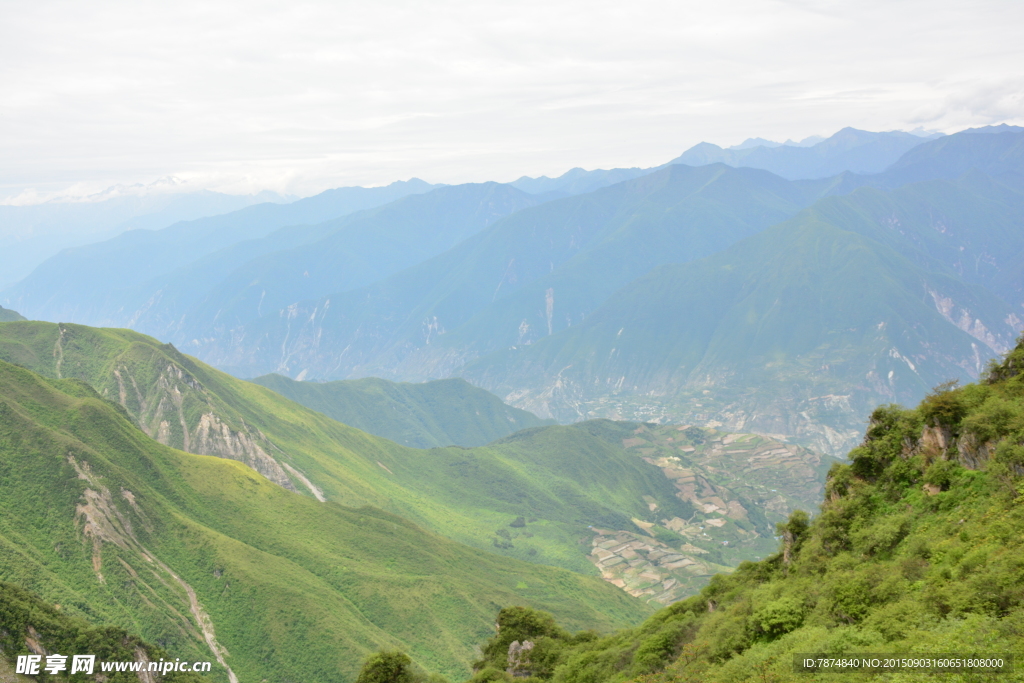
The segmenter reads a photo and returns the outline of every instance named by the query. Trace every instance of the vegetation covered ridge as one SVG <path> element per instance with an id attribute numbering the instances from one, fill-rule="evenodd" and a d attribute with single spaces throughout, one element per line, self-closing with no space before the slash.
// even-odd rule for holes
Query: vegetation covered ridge
<path id="1" fill-rule="evenodd" d="M 0 322 L 12 322 L 25 320 L 25 318 L 15 311 L 0 306 Z"/>
<path id="2" fill-rule="evenodd" d="M 72 655 L 93 655 L 96 662 L 141 662 L 145 668 L 151 663 L 174 660 L 164 649 L 146 642 L 122 629 L 112 626 L 96 626 L 85 620 L 65 614 L 61 605 L 47 603 L 37 595 L 14 584 L 0 582 L 0 681 L 28 681 L 32 679 L 16 675 L 14 665 L 20 655 L 42 655 L 40 674 L 33 679 L 41 681 L 84 681 L 94 678 L 81 672 L 71 674 Z M 212 679 L 195 672 L 169 671 L 159 679 L 165 683 L 209 683 Z M 141 679 L 137 673 L 129 671 L 117 671 L 102 675 L 108 683 L 135 683 Z M 61 663 L 67 668 L 61 673 L 49 673 L 44 670 L 47 655 L 61 654 L 68 659 Z M 94 672 L 99 673 L 100 665 L 94 663 Z"/>
<path id="3" fill-rule="evenodd" d="M 467 447 L 482 446 L 523 429 L 556 424 L 554 420 L 543 420 L 529 412 L 506 405 L 498 397 L 459 378 L 452 378 L 420 383 L 398 383 L 375 377 L 327 382 L 301 382 L 276 374 L 268 374 L 251 380 L 311 409 L 322 413 L 335 420 L 402 445 L 417 448 L 445 447 L 454 445 Z"/>
<path id="4" fill-rule="evenodd" d="M 763 561 L 742 563 L 734 574 L 716 576 L 700 593 L 661 610 L 638 627 L 603 637 L 593 633 L 568 634 L 546 615 L 521 607 L 507 607 L 499 613 L 497 634 L 484 645 L 472 681 L 526 680 L 565 683 L 640 681 L 644 683 L 845 680 L 837 673 L 795 674 L 793 658 L 797 653 L 1010 654 L 1024 662 L 1024 338 L 999 362 L 991 363 L 981 382 L 960 387 L 950 383 L 936 387 L 915 410 L 887 404 L 874 410 L 862 444 L 850 452 L 850 461 L 831 466 L 820 513 L 813 519 L 799 510 L 778 526 L 780 551 Z M 879 676 L 892 681 L 924 680 L 934 674 L 904 672 Z M 1000 680 L 1024 680 L 1020 669 Z M 969 674 L 949 678 L 974 681 Z"/>
<path id="5" fill-rule="evenodd" d="M 171 448 L 240 461 L 270 481 L 298 493 L 355 508 L 371 505 L 471 547 L 535 563 L 553 565 L 613 581 L 623 577 L 625 589 L 668 604 L 702 586 L 713 573 L 744 559 L 759 559 L 774 550 L 774 522 L 783 521 L 791 510 L 816 503 L 827 466 L 808 460 L 809 451 L 796 458 L 811 466 L 789 467 L 769 451 L 778 451 L 769 440 L 757 447 L 750 441 L 724 443 L 737 437 L 707 434 L 707 443 L 694 451 L 679 430 L 605 421 L 527 428 L 484 447 L 409 448 L 355 429 L 261 386 L 234 378 L 138 332 L 42 322 L 22 322 L 0 325 L 0 359 L 52 379 L 80 380 L 124 411 L 145 434 Z M 432 424 L 448 435 L 494 433 L 504 414 L 515 418 L 520 413 L 458 379 L 418 386 L 384 383 L 392 388 L 409 388 L 409 401 L 392 402 L 396 412 L 404 412 L 409 433 Z M 593 547 L 613 540 L 610 536 L 593 543 L 597 530 L 660 536 L 673 550 L 660 563 L 687 565 L 645 573 L 623 549 L 624 561 L 607 571 L 614 558 L 606 557 L 595 567 L 599 555 L 618 553 L 625 540 L 610 549 Z M 724 461 L 720 456 L 748 471 L 782 466 L 770 481 L 755 474 L 739 482 L 720 476 Z M 335 395 L 330 384 L 300 383 L 280 378 L 291 387 L 326 388 L 325 402 Z M 443 390 L 431 400 L 412 400 L 413 393 L 428 399 L 432 388 Z M 382 380 L 359 380 L 351 384 L 375 384 Z M 769 488 L 790 496 L 780 501 Z M 710 468 L 695 465 L 708 457 Z"/>

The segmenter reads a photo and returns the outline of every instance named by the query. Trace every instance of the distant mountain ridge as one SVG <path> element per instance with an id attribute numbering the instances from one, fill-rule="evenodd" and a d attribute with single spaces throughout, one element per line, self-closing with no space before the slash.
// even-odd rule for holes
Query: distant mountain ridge
<path id="1" fill-rule="evenodd" d="M 528 412 L 508 406 L 497 397 L 458 378 L 439 380 L 418 384 L 396 383 L 376 378 L 319 383 L 295 381 L 280 375 L 270 374 L 251 380 L 303 405 L 344 423 L 403 445 L 418 448 L 429 448 L 455 445 L 467 447 L 482 446 L 524 429 L 554 424 L 555 420 L 543 420 Z"/>
<path id="2" fill-rule="evenodd" d="M 150 194 L 130 194 L 105 198 L 93 197 L 86 201 L 52 201 L 28 205 L 0 205 L 0 287 L 7 287 L 28 276 L 35 267 L 61 250 L 108 239 L 128 230 L 139 229 L 161 229 L 181 221 L 231 212 L 250 205 L 269 202 L 284 203 L 287 199 L 273 192 L 265 191 L 252 195 L 232 195 L 203 190 L 195 192 L 158 192 Z"/>
<path id="3" fill-rule="evenodd" d="M 770 146 L 746 144 L 727 149 L 705 142 L 699 143 L 670 162 L 696 166 L 714 163 L 724 163 L 730 166 L 760 168 L 791 180 L 832 177 L 845 171 L 861 174 L 873 174 L 884 170 L 909 150 L 936 136 L 921 137 L 900 131 L 874 133 L 847 127 L 821 141 L 807 147 L 774 143 Z"/>
<path id="4" fill-rule="evenodd" d="M 245 377 L 270 372 L 321 379 L 373 376 L 416 381 L 445 376 L 469 358 L 512 344 L 527 343 L 580 321 L 614 290 L 658 264 L 709 254 L 791 215 L 829 190 L 830 181 L 789 182 L 755 169 L 733 169 L 723 165 L 693 168 L 677 165 L 587 194 L 556 200 L 512 214 L 445 253 L 362 289 L 336 293 L 318 300 L 299 302 L 291 318 L 255 317 L 228 335 L 192 343 L 180 340 L 188 349 Z M 346 349 L 345 354 L 320 354 L 326 348 Z M 264 339 L 257 347 L 245 340 Z"/>
<path id="5" fill-rule="evenodd" d="M 570 170 L 560 176 L 553 178 L 542 176 L 535 178 L 524 176 L 508 184 L 518 189 L 533 194 L 546 194 L 553 198 L 588 193 L 607 186 L 649 174 L 657 169 L 619 168 L 607 170 L 586 170 L 578 167 Z"/>
<path id="6" fill-rule="evenodd" d="M 161 230 L 131 230 L 105 241 L 66 250 L 42 263 L 31 275 L 2 293 L 4 303 L 28 311 L 30 317 L 74 321 L 107 322 L 103 300 L 119 290 L 140 284 L 184 266 L 218 250 L 244 240 L 261 237 L 285 226 L 314 224 L 386 203 L 410 194 L 428 191 L 433 186 L 416 179 L 379 188 L 339 188 L 288 204 L 263 203 L 226 214 L 177 223 Z"/>
<path id="7" fill-rule="evenodd" d="M 495 183 L 484 183 L 442 187 L 430 192 L 411 195 L 382 206 L 303 228 L 286 227 L 265 237 L 238 243 L 142 285 L 111 300 L 108 310 L 117 315 L 109 324 L 126 325 L 184 345 L 195 339 L 211 339 L 227 334 L 242 322 L 278 312 L 296 301 L 359 287 L 423 261 L 454 246 L 504 216 L 543 201 L 508 186 Z M 116 305 L 134 301 L 134 305 L 118 312 Z"/>
<path id="8" fill-rule="evenodd" d="M 586 388 L 570 378 L 590 364 L 588 343 L 571 343 L 556 369 L 545 359 L 512 368 L 502 360 L 484 370 L 483 359 L 515 352 L 526 360 L 541 343 L 585 323 L 617 295 L 658 269 L 716 255 L 812 207 L 823 238 L 838 249 L 878 251 L 871 267 L 895 302 L 923 296 L 923 306 L 903 306 L 901 329 L 914 330 L 911 318 L 936 310 L 944 322 L 920 322 L 936 339 L 921 366 L 970 376 L 1013 335 L 1024 291 L 1024 251 L 1019 248 L 1019 195 L 1024 186 L 1024 132 L 1000 125 L 927 140 L 905 133 L 866 133 L 849 128 L 810 146 L 746 146 L 729 154 L 784 153 L 786 159 L 838 164 L 848 169 L 830 178 L 788 180 L 765 170 L 717 163 L 587 172 L 577 169 L 559 178 L 520 179 L 539 195 L 496 183 L 437 188 L 333 221 L 267 230 L 240 241 L 245 219 L 217 236 L 196 225 L 190 239 L 203 247 L 161 251 L 147 243 L 63 268 L 55 261 L 48 276 L 19 285 L 27 303 L 41 302 L 52 315 L 142 328 L 245 378 L 273 372 L 297 379 L 336 380 L 373 376 L 410 381 L 447 378 L 465 371 L 509 403 L 566 419 L 597 415 L 728 424 L 736 430 L 754 411 L 764 417 L 763 403 L 708 402 L 709 411 L 693 411 L 666 396 L 624 399 L 628 386 L 669 393 L 696 388 L 653 354 L 643 361 L 663 374 L 659 382 L 630 382 L 628 372 L 620 372 L 613 387 L 601 369 Z M 820 422 L 821 411 L 794 411 L 792 401 L 772 421 L 771 434 L 801 434 L 822 447 L 842 449 L 854 428 L 846 422 L 860 407 L 843 407 Z M 844 341 L 865 378 L 878 350 L 865 338 Z M 863 389 L 916 399 L 924 382 L 895 374 L 896 388 Z M 857 158 L 891 158 L 909 144 L 910 148 L 879 174 L 854 173 Z M 716 376 L 719 388 L 757 375 L 749 390 L 768 375 L 730 370 Z M 561 196 L 591 182 L 605 183 L 621 172 L 638 176 L 587 193 Z M 900 278 L 876 270 L 888 261 L 879 249 L 903 259 Z M 835 386 L 823 395 L 858 396 L 856 386 Z M 722 345 L 745 337 L 727 329 L 713 343 Z M 846 283 L 834 281 L 835 290 L 820 295 L 846 297 Z M 559 398 L 538 398 L 561 381 Z M 970 359 L 959 333 L 974 337 Z M 752 256 L 747 271 L 769 273 Z M 628 349 L 614 344 L 602 352 L 624 355 Z M 859 235 L 861 247 L 853 247 L 843 232 Z M 822 274 L 790 261 L 795 272 Z M 906 282 L 905 274 L 916 273 L 919 283 Z"/>

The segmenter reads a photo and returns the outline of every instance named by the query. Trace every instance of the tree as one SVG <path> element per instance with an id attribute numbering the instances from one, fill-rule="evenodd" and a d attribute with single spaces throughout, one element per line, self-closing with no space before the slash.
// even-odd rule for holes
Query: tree
<path id="1" fill-rule="evenodd" d="M 411 659 L 403 653 L 398 651 L 381 651 L 367 659 L 362 668 L 355 683 L 415 683 L 416 677 L 413 676 Z"/>

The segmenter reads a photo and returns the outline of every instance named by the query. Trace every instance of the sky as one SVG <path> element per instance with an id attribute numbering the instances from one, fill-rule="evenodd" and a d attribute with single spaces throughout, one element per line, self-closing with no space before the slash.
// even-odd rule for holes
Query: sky
<path id="1" fill-rule="evenodd" d="M 431 182 L 510 181 L 522 175 L 558 175 L 572 167 L 601 168 L 660 165 L 701 140 L 728 146 L 756 136 L 782 141 L 832 133 L 846 125 L 868 130 L 921 129 L 947 132 L 996 123 L 1024 124 L 1024 1 L 846 0 L 635 0 L 629 2 L 597 0 L 376 2 L 109 2 L 0 1 L 0 200 L 15 204 L 92 192 L 119 183 L 250 193 L 265 189 L 300 196 L 343 185 L 378 185 L 415 176 Z"/>

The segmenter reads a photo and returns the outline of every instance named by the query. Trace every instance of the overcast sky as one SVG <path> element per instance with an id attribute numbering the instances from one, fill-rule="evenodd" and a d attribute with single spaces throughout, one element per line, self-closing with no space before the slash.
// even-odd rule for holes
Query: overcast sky
<path id="1" fill-rule="evenodd" d="M 521 175 L 559 174 L 572 167 L 652 166 L 665 162 L 701 140 L 728 146 L 754 136 L 780 140 L 830 134 L 847 125 L 872 130 L 925 128 L 951 132 L 970 126 L 1024 120 L 1024 2 L 919 0 L 538 1 L 324 2 L 19 2 L 0 0 L 0 199 L 33 190 L 41 196 L 75 185 L 74 191 L 175 176 L 190 185 L 243 193 L 266 189 L 304 195 L 337 185 L 374 185 L 415 176 L 434 182 L 511 180 Z"/>

